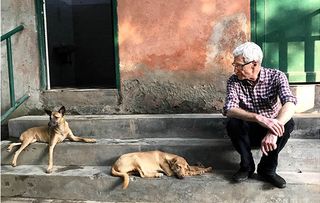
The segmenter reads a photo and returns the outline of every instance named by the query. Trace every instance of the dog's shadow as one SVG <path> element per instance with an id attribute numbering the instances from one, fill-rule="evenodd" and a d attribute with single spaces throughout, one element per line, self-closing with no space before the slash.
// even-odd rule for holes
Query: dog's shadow
<path id="1" fill-rule="evenodd" d="M 113 176 L 112 177 L 111 171 L 111 167 L 110 170 L 105 171 L 103 175 L 110 176 L 112 181 L 111 182 L 109 186 L 105 189 L 105 192 L 109 192 L 117 189 L 121 189 L 122 191 L 123 179 L 124 178 Z M 131 179 L 131 175 L 129 178 Z M 101 174 L 104 172 L 99 173 Z M 94 176 L 97 175 L 96 173 Z"/>
<path id="2" fill-rule="evenodd" d="M 122 179 L 117 178 L 119 179 L 115 181 L 117 182 L 113 182 L 106 190 L 106 192 L 109 192 L 110 190 L 114 190 L 119 188 L 122 187 Z"/>

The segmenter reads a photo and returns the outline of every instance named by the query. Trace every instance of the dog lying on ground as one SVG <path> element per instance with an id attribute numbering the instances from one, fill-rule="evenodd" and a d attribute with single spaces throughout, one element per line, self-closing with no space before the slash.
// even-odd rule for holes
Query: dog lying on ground
<path id="1" fill-rule="evenodd" d="M 97 140 L 90 138 L 84 138 L 75 136 L 72 132 L 69 126 L 64 117 L 65 109 L 64 105 L 58 111 L 54 111 L 44 110 L 50 116 L 50 120 L 48 126 L 36 127 L 31 128 L 22 133 L 20 137 L 20 142 L 10 144 L 6 150 L 10 152 L 14 146 L 18 146 L 21 145 L 19 149 L 15 153 L 11 164 L 14 168 L 17 164 L 17 159 L 22 150 L 32 143 L 38 142 L 42 142 L 49 143 L 49 162 L 48 167 L 46 171 L 48 173 L 52 173 L 53 165 L 53 152 L 55 145 L 63 141 L 67 138 L 71 141 L 93 143 Z"/>
<path id="2" fill-rule="evenodd" d="M 129 184 L 129 175 L 134 173 L 138 173 L 142 178 L 157 178 L 163 176 L 163 173 L 168 176 L 176 175 L 177 177 L 181 179 L 187 176 L 193 176 L 202 174 L 208 172 L 212 171 L 211 167 L 206 168 L 201 166 L 190 166 L 187 162 L 183 157 L 177 155 L 159 151 L 149 151 L 147 152 L 136 152 L 125 154 L 119 157 L 112 167 L 111 172 L 113 176 L 123 177 L 124 180 L 123 185 L 123 189 L 127 188 Z"/>

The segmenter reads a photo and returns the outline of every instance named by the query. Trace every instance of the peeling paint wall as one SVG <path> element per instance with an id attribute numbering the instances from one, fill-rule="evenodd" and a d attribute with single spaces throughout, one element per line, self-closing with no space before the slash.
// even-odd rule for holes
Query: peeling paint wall
<path id="1" fill-rule="evenodd" d="M 203 113 L 220 112 L 225 98 L 226 79 L 232 74 L 233 68 L 231 64 L 233 59 L 232 52 L 235 47 L 243 42 L 250 40 L 250 0 L 226 1 L 215 0 L 117 0 L 120 69 L 121 89 L 120 105 L 115 91 L 77 91 L 71 92 L 66 90 L 41 92 L 39 74 L 39 53 L 37 36 L 35 4 L 34 0 L 1 0 L 1 34 L 5 33 L 23 23 L 26 29 L 12 37 L 13 57 L 15 80 L 16 100 L 27 92 L 31 97 L 10 117 L 15 117 L 29 114 L 43 114 L 43 108 L 51 108 L 66 105 L 69 113 L 76 114 L 119 114 L 142 113 Z M 1 42 L 1 108 L 2 112 L 10 107 L 9 94 L 9 89 L 5 42 Z M 305 110 L 301 108 L 303 112 L 319 111 L 319 85 L 316 85 L 314 91 L 314 108 Z M 293 92 L 297 94 L 300 87 L 292 86 Z M 93 102 L 92 98 L 96 98 Z"/>
<path id="2" fill-rule="evenodd" d="M 134 113 L 182 113 L 217 112 L 221 110 L 225 96 L 225 88 L 227 79 L 233 71 L 231 64 L 233 58 L 232 53 L 233 49 L 242 42 L 250 40 L 250 0 L 233 1 L 195 0 L 138 0 L 134 4 L 129 0 L 118 0 L 119 46 L 121 83 L 123 100 L 122 105 L 123 111 Z"/>
<path id="3" fill-rule="evenodd" d="M 134 0 L 117 0 L 120 69 L 121 89 L 121 104 L 117 107 L 111 108 L 110 113 L 181 113 L 204 112 L 217 112 L 221 110 L 225 95 L 226 80 L 232 72 L 231 62 L 232 58 L 231 52 L 235 46 L 250 39 L 250 0 L 241 0 L 236 3 L 232 1 L 204 0 Z M 23 23 L 26 29 L 12 37 L 14 59 L 16 99 L 19 99 L 26 91 L 32 96 L 14 113 L 13 117 L 26 114 L 38 114 L 43 112 L 43 108 L 47 106 L 46 100 L 39 88 L 39 54 L 37 37 L 34 0 L 3 0 L 1 5 L 2 27 L 2 34 Z M 1 75 L 1 111 L 9 108 L 9 90 L 6 65 L 6 52 L 5 43 L 1 42 L 1 58 L 2 62 Z M 81 110 L 80 114 L 91 114 L 89 106 L 85 111 Z M 92 104 L 83 101 L 81 108 Z M 77 113 L 77 106 L 72 106 L 73 111 Z M 77 98 L 81 101 L 81 94 Z M 100 109 L 106 109 L 102 105 Z M 62 100 L 57 103 L 64 103 Z M 111 110 L 116 108 L 120 110 Z"/>

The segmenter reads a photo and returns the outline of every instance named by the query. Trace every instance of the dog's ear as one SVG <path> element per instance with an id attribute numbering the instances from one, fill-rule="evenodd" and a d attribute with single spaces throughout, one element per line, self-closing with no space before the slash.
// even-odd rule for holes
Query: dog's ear
<path id="1" fill-rule="evenodd" d="M 168 163 L 170 167 L 174 165 L 175 163 L 176 165 L 177 160 L 178 159 L 174 158 L 170 160 L 168 160 Z"/>
<path id="2" fill-rule="evenodd" d="M 63 116 L 66 110 L 64 106 L 62 106 L 59 110 L 58 112 L 62 114 Z"/>
<path id="3" fill-rule="evenodd" d="M 173 164 L 172 160 L 166 160 L 170 168 L 172 166 Z"/>
<path id="4" fill-rule="evenodd" d="M 46 115 L 47 113 L 50 117 L 52 113 L 52 111 L 45 109 Z"/>

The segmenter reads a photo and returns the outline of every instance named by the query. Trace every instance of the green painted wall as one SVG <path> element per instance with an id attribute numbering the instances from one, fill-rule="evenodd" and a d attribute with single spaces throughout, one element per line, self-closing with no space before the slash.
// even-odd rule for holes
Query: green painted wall
<path id="1" fill-rule="evenodd" d="M 252 39 L 262 46 L 264 53 L 264 60 L 263 65 L 266 67 L 271 67 L 279 69 L 287 73 L 290 82 L 292 83 L 299 82 L 306 83 L 320 82 L 320 0 L 284 0 L 280 1 L 262 0 L 252 0 L 251 5 Z"/>

